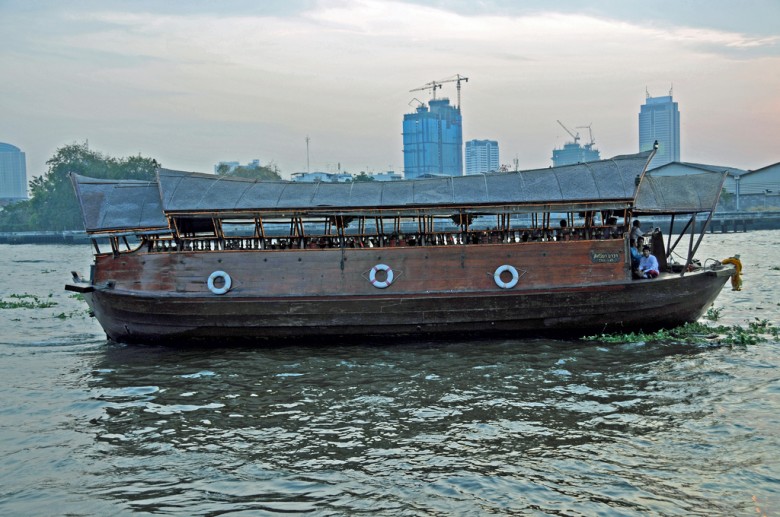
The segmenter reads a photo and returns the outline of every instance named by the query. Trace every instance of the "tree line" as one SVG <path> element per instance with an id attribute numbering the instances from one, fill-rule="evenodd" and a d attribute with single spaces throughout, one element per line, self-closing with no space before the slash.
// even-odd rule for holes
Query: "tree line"
<path id="1" fill-rule="evenodd" d="M 81 144 L 75 143 L 58 148 L 53 157 L 46 161 L 47 169 L 45 174 L 29 181 L 30 193 L 29 199 L 5 207 L 0 214 L 0 231 L 45 231 L 84 230 L 84 224 L 69 174 L 73 173 L 99 179 L 126 180 L 155 180 L 155 170 L 161 165 L 154 159 L 138 155 L 122 158 L 111 157 L 90 149 L 86 143 Z M 281 180 L 278 168 L 273 163 L 266 166 L 248 167 L 241 167 L 231 172 L 223 169 L 217 174 L 268 180 Z"/>

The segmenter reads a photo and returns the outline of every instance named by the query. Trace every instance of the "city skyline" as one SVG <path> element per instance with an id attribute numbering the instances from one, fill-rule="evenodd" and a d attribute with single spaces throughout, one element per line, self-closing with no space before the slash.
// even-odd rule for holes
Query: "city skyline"
<path id="1" fill-rule="evenodd" d="M 577 126 L 590 124 L 602 158 L 636 151 L 638 144 L 636 116 L 648 90 L 651 96 L 662 96 L 673 86 L 675 100 L 684 112 L 681 154 L 685 160 L 754 169 L 780 160 L 774 141 L 780 130 L 780 49 L 780 3 L 766 0 L 751 3 L 751 8 L 719 0 L 705 3 L 595 1 L 582 8 L 580 2 L 525 2 L 395 1 L 370 0 L 263 2 L 229 0 L 218 4 L 197 0 L 183 4 L 136 2 L 77 0 L 72 2 L 0 0 L 0 65 L 5 74 L 0 86 L 0 139 L 26 152 L 28 180 L 45 172 L 45 163 L 61 146 L 88 140 L 91 148 L 115 157 L 143 154 L 175 169 L 210 171 L 215 163 L 225 160 L 275 162 L 286 177 L 307 168 L 306 139 L 309 135 L 312 168 L 377 171 L 404 169 L 400 120 L 415 109 L 415 98 L 428 104 L 430 95 L 408 90 L 458 74 L 470 77 L 462 87 L 463 141 L 488 135 L 500 142 L 504 163 L 518 159 L 522 169 L 550 166 L 550 150 L 570 140 L 555 120 L 564 119 Z M 455 84 L 447 83 L 436 95 L 456 103 Z"/>

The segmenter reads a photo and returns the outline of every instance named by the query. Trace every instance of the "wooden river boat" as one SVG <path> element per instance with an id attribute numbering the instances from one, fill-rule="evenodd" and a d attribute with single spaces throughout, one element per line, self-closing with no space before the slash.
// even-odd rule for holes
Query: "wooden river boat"
<path id="1" fill-rule="evenodd" d="M 176 342 L 192 339 L 215 341 L 245 339 L 266 343 L 287 337 L 315 343 L 347 338 L 381 338 L 486 335 L 526 336 L 546 332 L 576 334 L 655 329 L 695 321 L 710 307 L 734 269 L 716 262 L 701 264 L 694 257 L 719 198 L 724 177 L 716 174 L 655 178 L 645 174 L 652 152 L 550 169 L 392 182 L 319 183 L 269 182 L 159 169 L 155 182 L 101 180 L 72 175 L 72 179 L 96 253 L 88 280 L 76 273 L 66 289 L 81 293 L 110 340 L 129 343 Z M 673 242 L 656 228 L 649 237 L 663 270 L 657 279 L 632 279 L 628 231 L 633 219 L 650 213 L 689 218 L 686 230 Z M 676 263 L 674 250 L 686 236 L 690 244 Z"/>

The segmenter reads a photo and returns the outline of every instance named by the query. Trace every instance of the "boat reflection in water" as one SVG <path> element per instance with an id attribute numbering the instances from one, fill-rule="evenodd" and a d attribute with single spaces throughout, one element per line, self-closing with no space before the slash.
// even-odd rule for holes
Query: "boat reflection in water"
<path id="1" fill-rule="evenodd" d="M 268 182 L 158 169 L 156 182 L 111 181 L 72 176 L 88 233 L 95 239 L 95 261 L 88 281 L 76 276 L 65 288 L 82 293 L 109 338 L 120 343 L 154 342 L 184 338 L 233 339 L 385 337 L 429 337 L 464 334 L 521 336 L 542 332 L 571 333 L 657 329 L 694 321 L 710 306 L 735 268 L 715 263 L 701 265 L 693 258 L 719 198 L 724 176 L 715 174 L 655 178 L 644 174 L 654 151 L 550 169 L 393 182 L 319 183 Z M 642 214 L 687 217 L 686 231 L 673 243 L 656 229 L 650 238 L 662 272 L 655 280 L 632 279 L 628 228 Z M 685 263 L 671 264 L 671 253 L 686 234 L 689 238 Z M 110 248 L 100 249 L 97 238 L 109 238 Z M 140 243 L 131 246 L 129 235 Z"/>

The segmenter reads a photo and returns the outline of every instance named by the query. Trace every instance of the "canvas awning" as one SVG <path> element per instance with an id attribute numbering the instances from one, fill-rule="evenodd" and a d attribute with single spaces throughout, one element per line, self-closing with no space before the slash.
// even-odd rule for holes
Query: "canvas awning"
<path id="1" fill-rule="evenodd" d="M 656 176 L 646 175 L 642 180 L 635 203 L 634 213 L 659 214 L 671 214 L 709 212 L 714 211 L 719 200 L 726 174 L 708 173 L 674 176 Z"/>
<path id="2" fill-rule="evenodd" d="M 117 232 L 132 230 L 138 233 L 142 231 L 150 233 L 168 230 L 168 222 L 161 207 L 158 183 L 151 181 L 94 179 L 71 173 L 71 179 L 79 202 L 86 231 L 90 233 Z"/>
<path id="3" fill-rule="evenodd" d="M 261 181 L 163 169 L 157 170 L 163 209 L 169 215 L 254 212 L 259 213 L 278 213 L 286 211 L 301 213 L 335 213 L 354 212 L 366 213 L 392 210 L 411 214 L 427 208 L 438 209 L 443 206 L 489 212 L 491 207 L 558 207 L 569 210 L 623 208 L 633 201 L 637 187 L 637 179 L 644 174 L 651 151 L 594 162 L 538 170 L 423 179 L 393 182 L 303 183 L 280 181 Z"/>
<path id="4" fill-rule="evenodd" d="M 454 212 L 491 213 L 548 210 L 568 211 L 633 208 L 634 213 L 660 214 L 712 212 L 718 202 L 725 175 L 711 174 L 653 177 L 644 174 L 650 153 L 640 153 L 594 162 L 555 168 L 505 173 L 392 182 L 321 183 L 268 182 L 160 169 L 158 173 L 159 182 L 145 181 L 95 179 L 73 174 L 71 178 L 79 201 L 86 230 L 91 233 L 156 233 L 170 231 L 166 215 L 202 217 L 209 214 L 224 217 L 258 214 L 265 216 L 297 214 L 321 215 L 347 213 L 355 215 L 418 214 L 426 211 L 441 213 L 444 206 Z"/>

